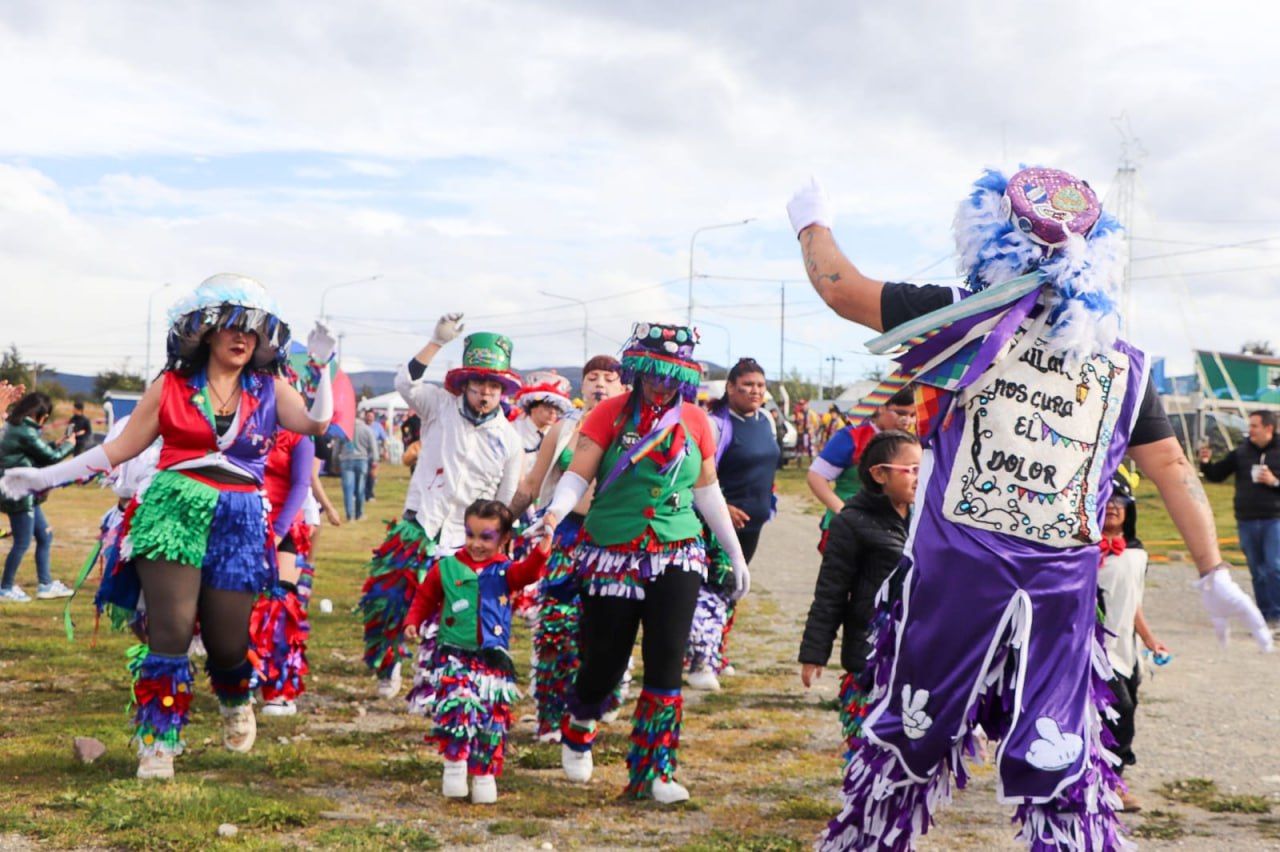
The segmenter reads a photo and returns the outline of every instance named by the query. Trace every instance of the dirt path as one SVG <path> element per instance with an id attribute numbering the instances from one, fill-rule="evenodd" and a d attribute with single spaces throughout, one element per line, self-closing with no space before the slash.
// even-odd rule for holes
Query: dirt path
<path id="1" fill-rule="evenodd" d="M 1263 656 L 1249 638 L 1237 630 L 1229 647 L 1219 647 L 1190 582 L 1195 570 L 1188 564 L 1154 564 L 1149 571 L 1144 609 L 1157 636 L 1172 649 L 1174 660 L 1145 679 L 1141 688 L 1135 748 L 1139 762 L 1127 772 L 1127 779 L 1145 809 L 1125 819 L 1141 849 L 1220 850 L 1280 850 L 1280 654 Z M 778 518 L 765 529 L 753 574 L 753 586 L 777 603 L 779 611 L 768 624 L 777 665 L 792 663 L 817 572 L 816 516 L 804 513 L 801 501 L 784 498 Z M 921 850 L 984 849 L 1018 849 L 1009 820 L 1014 807 L 997 803 L 992 769 L 978 766 L 968 789 L 961 791 L 920 845 Z M 1200 778 L 1215 782 L 1221 806 L 1243 807 L 1253 800 L 1223 797 L 1262 797 L 1275 813 L 1214 812 L 1197 805 L 1172 802 L 1155 792 L 1164 784 Z M 814 700 L 834 698 L 839 680 L 828 674 L 814 691 Z M 1248 589 L 1248 571 L 1238 570 L 1235 579 Z M 831 791 L 833 804 L 839 794 L 834 776 Z M 759 653 L 760 644 L 753 641 L 751 651 Z"/>

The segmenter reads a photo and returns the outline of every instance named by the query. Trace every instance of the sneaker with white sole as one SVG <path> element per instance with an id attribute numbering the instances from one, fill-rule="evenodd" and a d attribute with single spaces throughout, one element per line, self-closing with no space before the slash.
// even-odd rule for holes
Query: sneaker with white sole
<path id="1" fill-rule="evenodd" d="M 455 761 L 445 760 L 442 782 L 442 795 L 448 798 L 465 798 L 468 794 L 468 769 L 466 760 L 459 760 Z"/>
<path id="2" fill-rule="evenodd" d="M 396 663 L 392 669 L 389 677 L 385 678 L 380 678 L 377 683 L 376 693 L 379 698 L 388 699 L 394 698 L 399 693 L 402 684 L 401 675 L 401 667 L 400 663 Z"/>
<path id="3" fill-rule="evenodd" d="M 276 698 L 265 702 L 261 713 L 265 716 L 278 717 L 291 716 L 296 715 L 297 711 L 296 703 L 291 700 L 283 698 Z"/>
<path id="4" fill-rule="evenodd" d="M 61 581 L 53 580 L 50 584 L 39 584 L 36 595 L 36 599 L 54 599 L 70 597 L 75 593 L 72 589 L 64 585 Z"/>
<path id="5" fill-rule="evenodd" d="M 736 668 L 731 664 L 726 664 L 720 672 L 720 676 L 732 677 L 737 675 Z"/>
<path id="6" fill-rule="evenodd" d="M 687 801 L 690 797 L 689 791 L 684 786 L 673 780 L 667 781 L 657 777 L 652 784 L 651 790 L 654 800 L 661 804 L 672 804 Z"/>
<path id="7" fill-rule="evenodd" d="M 15 585 L 7 589 L 0 589 L 0 601 L 15 602 L 29 602 L 33 599 L 19 587 Z"/>
<path id="8" fill-rule="evenodd" d="M 247 703 L 230 706 L 220 706 L 223 723 L 223 739 L 224 747 L 233 752 L 246 753 L 251 750 L 256 739 L 256 719 L 252 705 Z"/>
<path id="9" fill-rule="evenodd" d="M 496 776 L 491 775 L 476 776 L 472 781 L 471 792 L 471 803 L 476 804 L 494 804 L 497 800 Z"/>
<path id="10" fill-rule="evenodd" d="M 174 756 L 170 754 L 162 754 L 155 753 L 140 756 L 136 776 L 140 780 L 170 780 L 174 778 Z"/>
<path id="11" fill-rule="evenodd" d="M 720 691 L 721 687 L 718 677 L 709 667 L 703 667 L 689 673 L 686 679 L 689 686 L 695 689 L 714 692 Z"/>
<path id="12" fill-rule="evenodd" d="M 536 742 L 541 743 L 560 743 L 562 740 L 562 733 L 558 730 L 551 730 L 536 736 Z"/>
<path id="13" fill-rule="evenodd" d="M 567 779 L 577 783 L 586 783 L 591 780 L 593 769 L 593 759 L 590 749 L 583 751 L 573 750 L 568 744 L 562 744 L 561 754 L 562 768 Z"/>

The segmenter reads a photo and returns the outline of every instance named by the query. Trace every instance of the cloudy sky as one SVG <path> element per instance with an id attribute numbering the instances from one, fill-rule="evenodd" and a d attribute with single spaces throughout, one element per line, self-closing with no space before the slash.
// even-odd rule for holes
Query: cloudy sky
<path id="1" fill-rule="evenodd" d="M 833 200 L 839 242 L 868 275 L 925 282 L 955 280 L 949 226 L 955 204 L 984 166 L 1055 165 L 1084 176 L 1132 227 L 1131 339 L 1184 370 L 1192 347 L 1234 350 L 1247 338 L 1279 342 L 1276 284 L 1280 271 L 1279 60 L 1256 4 L 912 2 L 881 3 L 641 2 L 430 0 L 423 2 L 48 2 L 4 0 L 0 4 L 0 271 L 0 343 L 71 373 L 146 363 L 148 307 L 152 308 L 152 370 L 163 360 L 164 310 L 175 296 L 216 271 L 239 271 L 261 279 L 279 299 L 285 318 L 303 333 L 323 308 L 342 337 L 349 368 L 391 368 L 421 346 L 440 312 L 465 311 L 469 329 L 503 331 L 515 339 L 515 367 L 581 362 L 585 312 L 589 352 L 616 351 L 634 320 L 682 320 L 688 308 L 692 242 L 693 312 L 708 360 L 748 356 L 848 382 L 880 363 L 861 346 L 871 333 L 830 316 L 805 281 L 784 205 L 796 185 L 817 174 Z M 460 356 L 453 345 L 432 374 Z"/>

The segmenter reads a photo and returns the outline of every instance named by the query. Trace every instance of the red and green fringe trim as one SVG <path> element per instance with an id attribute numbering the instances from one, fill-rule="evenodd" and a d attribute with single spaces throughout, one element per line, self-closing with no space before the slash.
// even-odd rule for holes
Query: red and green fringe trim
<path id="1" fill-rule="evenodd" d="M 678 690 L 667 692 L 645 688 L 637 702 L 631 738 L 631 746 L 627 759 L 630 781 L 624 793 L 636 798 L 649 796 L 654 780 L 672 781 L 676 772 L 680 730 L 682 718 L 682 697 Z"/>
<path id="2" fill-rule="evenodd" d="M 365 664 L 380 676 L 390 673 L 396 664 L 409 658 L 410 652 L 402 640 L 404 622 L 418 587 L 429 566 L 435 545 L 418 524 L 404 519 L 388 525 L 388 534 L 382 545 L 373 552 L 369 576 L 362 589 L 363 594 L 358 605 L 364 624 Z"/>
<path id="3" fill-rule="evenodd" d="M 519 698 L 519 693 L 509 676 L 500 670 L 486 665 L 478 655 L 450 654 L 441 666 L 435 679 L 437 685 L 433 729 L 426 739 L 437 744 L 440 753 L 447 761 L 467 760 L 471 775 L 500 775 L 504 763 L 506 733 L 512 723 L 510 705 Z"/>
<path id="4" fill-rule="evenodd" d="M 152 654 L 146 645 L 135 645 L 127 650 L 127 670 L 133 679 L 130 708 L 134 711 L 134 742 L 138 745 L 139 755 L 154 754 L 178 755 L 183 752 L 182 730 L 188 721 L 193 681 L 190 662 L 186 656 L 169 656 Z"/>
<path id="5" fill-rule="evenodd" d="M 532 675 L 533 691 L 537 713 L 537 735 L 541 736 L 557 730 L 566 714 L 566 697 L 580 664 L 578 646 L 578 632 L 580 613 L 580 601 L 575 597 L 573 601 L 562 602 L 544 598 L 533 638 L 535 657 Z"/>
<path id="6" fill-rule="evenodd" d="M 593 720 L 578 720 L 568 713 L 564 713 L 560 727 L 563 744 L 573 751 L 581 753 L 591 750 L 597 731 L 597 722 Z"/>
<path id="7" fill-rule="evenodd" d="M 871 701 L 871 696 L 858 685 L 860 675 L 846 672 L 842 678 L 838 700 L 842 736 L 846 744 L 846 750 L 842 759 L 847 762 L 862 742 L 862 726 L 868 714 Z"/>

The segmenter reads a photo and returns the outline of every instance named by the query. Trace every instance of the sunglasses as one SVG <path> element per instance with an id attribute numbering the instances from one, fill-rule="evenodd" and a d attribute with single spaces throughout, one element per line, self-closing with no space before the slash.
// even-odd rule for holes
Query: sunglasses
<path id="1" fill-rule="evenodd" d="M 911 475 L 918 475 L 921 466 L 919 464 L 909 465 L 902 465 L 887 463 L 876 464 L 875 467 L 886 468 L 907 473 Z"/>

